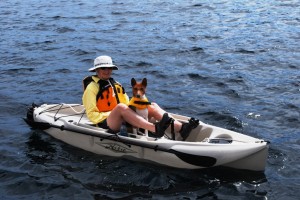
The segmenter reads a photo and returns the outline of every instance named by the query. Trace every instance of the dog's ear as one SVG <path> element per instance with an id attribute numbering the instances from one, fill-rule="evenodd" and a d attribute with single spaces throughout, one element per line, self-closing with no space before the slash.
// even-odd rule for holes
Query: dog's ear
<path id="1" fill-rule="evenodd" d="M 142 83 L 142 84 L 145 88 L 147 85 L 147 79 L 145 78 L 143 78 Z"/>
<path id="2" fill-rule="evenodd" d="M 132 86 L 136 85 L 136 81 L 133 77 L 131 80 L 131 86 L 134 87 Z"/>

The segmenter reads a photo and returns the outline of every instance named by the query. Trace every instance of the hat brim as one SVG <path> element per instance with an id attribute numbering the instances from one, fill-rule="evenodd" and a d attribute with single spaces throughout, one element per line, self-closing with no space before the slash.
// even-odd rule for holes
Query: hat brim
<path id="1" fill-rule="evenodd" d="M 96 69 L 101 68 L 112 68 L 112 70 L 118 70 L 118 67 L 114 65 L 100 65 L 102 66 L 98 66 L 90 68 L 88 71 L 93 72 L 97 71 L 96 70 Z"/>

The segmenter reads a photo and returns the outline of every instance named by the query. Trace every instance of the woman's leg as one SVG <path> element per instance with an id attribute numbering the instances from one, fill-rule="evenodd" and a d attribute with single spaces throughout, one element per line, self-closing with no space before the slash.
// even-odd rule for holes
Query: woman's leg
<path id="1" fill-rule="evenodd" d="M 160 108 L 158 104 L 154 103 L 153 103 L 149 106 L 148 107 L 148 111 L 149 119 L 154 118 L 158 121 L 160 121 L 161 120 L 164 113 L 166 113 L 166 111 L 164 111 L 161 107 Z M 181 130 L 182 125 L 183 124 L 176 120 L 174 120 L 174 123 L 175 131 L 178 132 Z M 170 117 L 172 117 L 171 115 Z"/>
<path id="2" fill-rule="evenodd" d="M 155 132 L 155 126 L 153 123 L 149 122 L 142 117 L 137 114 L 125 104 L 120 103 L 113 109 L 107 119 L 107 123 L 111 130 L 112 129 L 114 131 L 118 131 L 120 128 L 122 123 L 125 121 L 129 123 L 134 126 L 149 130 L 149 131 L 154 132 Z"/>
<path id="3" fill-rule="evenodd" d="M 188 137 L 192 130 L 196 128 L 199 124 L 199 120 L 192 118 L 190 118 L 188 123 L 182 123 L 176 120 L 174 120 L 175 131 L 180 133 L 180 135 L 185 141 L 187 137 Z M 149 120 L 152 117 L 159 121 L 160 121 L 162 117 L 165 112 L 162 108 L 159 107 L 156 103 L 152 103 L 149 107 L 148 105 L 149 116 Z"/>

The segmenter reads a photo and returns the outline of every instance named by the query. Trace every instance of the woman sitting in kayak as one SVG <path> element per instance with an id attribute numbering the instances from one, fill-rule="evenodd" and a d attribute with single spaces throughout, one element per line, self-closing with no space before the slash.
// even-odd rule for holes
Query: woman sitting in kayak
<path id="1" fill-rule="evenodd" d="M 129 98 L 121 84 L 115 81 L 111 76 L 113 70 L 118 70 L 117 66 L 113 64 L 111 57 L 107 56 L 99 56 L 94 61 L 94 66 L 88 70 L 91 72 L 96 72 L 96 76 L 92 76 L 92 80 L 86 87 L 82 98 L 83 104 L 86 110 L 87 117 L 95 124 L 102 128 L 108 128 L 114 132 L 118 132 L 121 126 L 124 121 L 134 126 L 149 130 L 154 133 L 158 137 L 162 137 L 173 119 L 169 117 L 167 113 L 155 103 L 151 103 L 148 107 L 148 111 L 149 119 L 153 118 L 159 122 L 153 123 L 146 120 L 128 107 Z M 174 122 L 175 131 L 180 133 L 181 137 L 185 140 L 193 129 L 198 126 L 199 120 L 190 119 L 188 123 L 182 123 L 176 120 Z"/>

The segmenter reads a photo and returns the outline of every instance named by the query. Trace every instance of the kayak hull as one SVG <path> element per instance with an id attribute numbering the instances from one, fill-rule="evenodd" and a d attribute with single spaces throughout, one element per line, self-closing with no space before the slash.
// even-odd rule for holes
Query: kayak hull
<path id="1" fill-rule="evenodd" d="M 108 130 L 96 127 L 88 120 L 84 112 L 83 106 L 78 104 L 44 104 L 40 106 L 34 106 L 28 110 L 26 121 L 31 127 L 41 129 L 53 137 L 61 141 L 73 146 L 96 154 L 117 157 L 123 157 L 128 159 L 154 163 L 177 168 L 190 169 L 196 169 L 220 166 L 257 171 L 264 171 L 265 169 L 268 152 L 268 143 L 262 140 L 232 131 L 225 129 L 213 126 L 200 122 L 200 125 L 194 129 L 186 141 L 182 141 L 181 136 L 176 136 L 175 140 L 171 140 L 171 133 L 169 129 L 166 132 L 166 137 L 159 138 L 151 137 L 129 133 L 127 137 L 116 134 L 111 134 Z M 188 120 L 188 117 L 174 114 L 170 114 L 176 119 L 184 122 Z"/>

